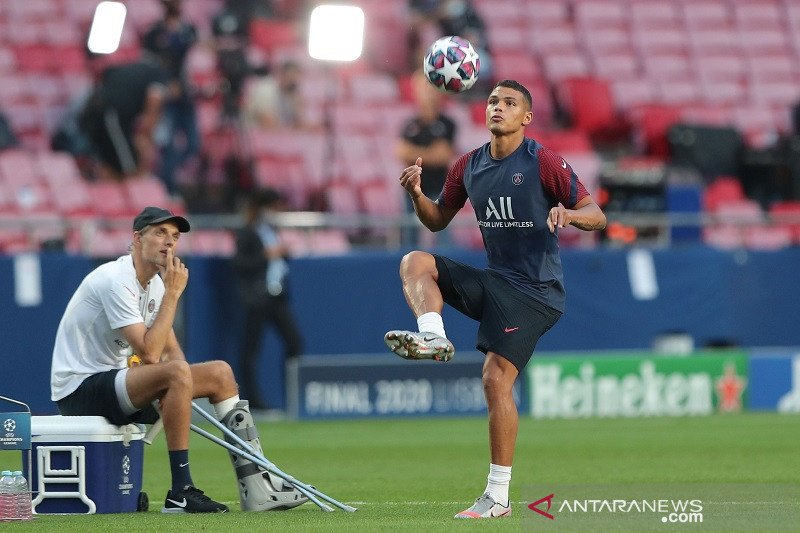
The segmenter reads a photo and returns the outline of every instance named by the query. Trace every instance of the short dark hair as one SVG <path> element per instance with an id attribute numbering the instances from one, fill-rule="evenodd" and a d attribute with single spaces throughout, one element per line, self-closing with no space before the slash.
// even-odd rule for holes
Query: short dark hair
<path id="1" fill-rule="evenodd" d="M 524 97 L 527 103 L 529 111 L 532 107 L 532 98 L 531 94 L 527 88 L 523 85 L 517 81 L 508 79 L 504 79 L 497 82 L 493 89 L 499 87 L 504 87 L 512 89 L 517 91 L 521 93 Z"/>

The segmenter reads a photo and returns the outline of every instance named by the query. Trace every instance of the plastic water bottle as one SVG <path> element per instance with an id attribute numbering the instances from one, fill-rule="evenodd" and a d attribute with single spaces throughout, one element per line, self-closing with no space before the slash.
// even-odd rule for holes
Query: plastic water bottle
<path id="1" fill-rule="evenodd" d="M 30 520 L 32 517 L 32 506 L 31 493 L 26 479 L 24 476 L 22 471 L 15 471 L 13 480 L 15 490 L 17 517 L 20 520 Z"/>
<path id="2" fill-rule="evenodd" d="M 11 471 L 5 470 L 0 473 L 0 521 L 16 520 L 17 516 L 16 501 L 13 491 L 13 475 Z"/>

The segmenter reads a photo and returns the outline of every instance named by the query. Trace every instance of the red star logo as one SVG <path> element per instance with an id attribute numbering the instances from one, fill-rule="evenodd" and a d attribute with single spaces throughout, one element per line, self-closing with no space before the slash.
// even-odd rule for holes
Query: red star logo
<path id="1" fill-rule="evenodd" d="M 737 375 L 735 364 L 731 362 L 726 363 L 723 375 L 717 379 L 715 386 L 719 400 L 718 410 L 721 412 L 737 412 L 742 410 L 742 393 L 747 385 L 747 380 Z"/>

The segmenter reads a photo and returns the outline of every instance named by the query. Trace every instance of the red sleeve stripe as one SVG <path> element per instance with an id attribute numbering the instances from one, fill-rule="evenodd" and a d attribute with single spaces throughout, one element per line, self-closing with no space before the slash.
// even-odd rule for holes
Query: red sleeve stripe
<path id="1" fill-rule="evenodd" d="M 463 181 L 464 172 L 471 157 L 475 150 L 463 155 L 456 160 L 449 169 L 445 181 L 442 193 L 439 200 L 440 205 L 451 208 L 459 209 L 464 206 L 467 199 L 467 193 Z"/>
<path id="2" fill-rule="evenodd" d="M 589 194 L 566 160 L 548 148 L 543 148 L 539 150 L 540 178 L 545 188 L 555 199 L 566 207 L 571 208 Z"/>

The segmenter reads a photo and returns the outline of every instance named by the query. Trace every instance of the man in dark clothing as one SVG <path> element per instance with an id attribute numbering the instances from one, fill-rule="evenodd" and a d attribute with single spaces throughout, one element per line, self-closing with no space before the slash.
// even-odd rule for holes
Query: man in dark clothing
<path id="1" fill-rule="evenodd" d="M 442 191 L 448 167 L 455 157 L 454 143 L 456 132 L 456 126 L 452 119 L 442 112 L 442 94 L 429 83 L 421 72 L 416 72 L 412 78 L 412 83 L 418 112 L 407 121 L 403 127 L 396 149 L 397 156 L 406 165 L 413 165 L 417 157 L 422 157 L 426 163 L 425 172 L 421 179 L 422 194 L 431 199 L 436 199 Z M 416 231 L 408 230 L 403 232 L 405 244 L 414 244 Z M 407 203 L 407 210 L 413 213 L 413 205 L 409 199 Z"/>
<path id="2" fill-rule="evenodd" d="M 248 391 L 251 408 L 268 409 L 259 392 L 257 366 L 265 323 L 272 323 L 285 344 L 285 358 L 297 357 L 302 351 L 302 338 L 296 324 L 288 296 L 288 265 L 286 260 L 288 252 L 269 220 L 270 214 L 281 207 L 282 199 L 276 191 L 265 190 L 250 197 L 245 209 L 245 225 L 237 232 L 234 266 L 238 279 L 240 297 L 245 309 L 245 330 L 240 360 L 241 383 L 243 391 Z"/>
<path id="3" fill-rule="evenodd" d="M 166 103 L 159 133 L 159 143 L 162 147 L 159 175 L 170 192 L 176 192 L 174 173 L 190 158 L 200 152 L 200 140 L 191 88 L 186 77 L 184 66 L 188 53 L 197 40 L 196 27 L 181 17 L 181 0 L 162 0 L 165 12 L 164 19 L 155 23 L 147 32 L 142 41 L 143 48 L 155 57 L 169 73 L 175 97 Z"/>
<path id="4" fill-rule="evenodd" d="M 168 97 L 169 75 L 161 66 L 147 61 L 110 66 L 100 74 L 98 84 L 84 107 L 79 120 L 80 127 L 91 141 L 95 152 L 100 161 L 100 178 L 120 180 L 124 177 L 150 171 L 155 158 L 154 131 L 160 119 L 164 102 Z"/>

